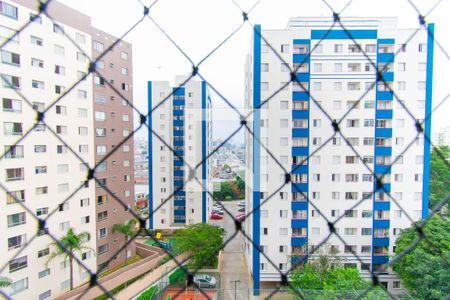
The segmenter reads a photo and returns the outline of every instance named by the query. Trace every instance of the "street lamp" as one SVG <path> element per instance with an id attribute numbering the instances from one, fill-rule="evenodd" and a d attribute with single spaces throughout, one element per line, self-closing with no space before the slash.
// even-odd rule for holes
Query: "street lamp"
<path id="1" fill-rule="evenodd" d="M 234 283 L 234 299 L 236 300 L 237 298 L 237 294 L 236 296 L 237 290 L 237 286 L 236 288 L 237 283 L 240 283 L 240 280 L 233 280 L 229 282 Z"/>

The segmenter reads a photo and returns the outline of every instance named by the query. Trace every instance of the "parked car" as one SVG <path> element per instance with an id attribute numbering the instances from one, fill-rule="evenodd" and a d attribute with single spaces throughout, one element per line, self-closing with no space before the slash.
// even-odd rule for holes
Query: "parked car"
<path id="1" fill-rule="evenodd" d="M 193 279 L 193 282 L 201 288 L 213 288 L 216 286 L 217 280 L 212 276 L 205 274 L 198 274 L 200 275 L 195 275 Z"/>
<path id="2" fill-rule="evenodd" d="M 245 212 L 245 207 L 242 207 L 237 210 L 240 212 Z"/>
<path id="3" fill-rule="evenodd" d="M 223 218 L 223 216 L 219 214 L 215 213 L 212 213 L 211 215 L 211 219 L 216 220 L 224 219 Z"/>
<path id="4" fill-rule="evenodd" d="M 245 202 L 243 199 L 242 201 L 238 201 L 237 205 L 238 203 L 238 206 L 245 206 Z"/>
<path id="5" fill-rule="evenodd" d="M 235 219 L 240 222 L 246 221 L 245 220 L 246 215 L 242 213 L 243 214 L 239 214 L 235 216 Z"/>
<path id="6" fill-rule="evenodd" d="M 212 213 L 213 214 L 217 214 L 223 216 L 224 214 L 224 212 L 222 211 L 213 210 Z"/>

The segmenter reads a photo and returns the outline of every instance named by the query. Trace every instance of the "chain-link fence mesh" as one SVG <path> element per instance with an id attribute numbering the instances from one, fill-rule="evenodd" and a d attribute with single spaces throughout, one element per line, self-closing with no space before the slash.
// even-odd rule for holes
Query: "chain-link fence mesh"
<path id="1" fill-rule="evenodd" d="M 352 3 L 350 0 L 339 12 L 324 0 L 322 2 L 328 7 L 333 23 L 316 45 L 320 44 L 333 29 L 343 30 L 348 39 L 353 40 L 359 51 L 375 70 L 376 80 L 347 111 L 341 118 L 335 118 L 325 109 L 321 103 L 299 80 L 296 74 L 302 63 L 293 66 L 289 61 L 285 61 L 277 49 L 260 31 L 256 30 L 251 17 L 253 9 L 259 5 L 259 0 L 248 10 L 242 9 L 237 2 L 231 0 L 242 16 L 242 22 L 199 62 L 195 62 L 152 16 L 152 9 L 158 0 L 147 6 L 140 2 L 143 12 L 141 18 L 94 60 L 90 59 L 84 75 L 42 111 L 35 107 L 29 97 L 16 87 L 14 81 L 9 77 L 2 74 L 2 79 L 30 109 L 35 111 L 34 125 L 26 130 L 14 144 L 16 146 L 33 136 L 36 128 L 45 127 L 58 143 L 65 146 L 69 152 L 88 168 L 85 180 L 64 199 L 53 199 L 59 203 L 45 218 L 41 217 L 14 193 L 7 189 L 7 184 L 0 181 L 0 189 L 5 192 L 32 217 L 36 223 L 36 234 L 27 242 L 29 246 L 38 235 L 45 234 L 55 243 L 64 249 L 80 267 L 90 274 L 89 287 L 99 287 L 109 297 L 114 298 L 113 294 L 100 283 L 98 273 L 86 265 L 78 255 L 73 255 L 46 225 L 62 205 L 70 199 L 89 182 L 101 185 L 111 198 L 126 209 L 127 205 L 125 201 L 100 181 L 96 174 L 96 168 L 113 155 L 126 141 L 132 141 L 135 134 L 146 127 L 151 131 L 152 136 L 164 144 L 179 160 L 183 160 L 182 156 L 177 155 L 171 144 L 166 142 L 157 132 L 147 125 L 157 106 L 146 114 L 138 110 L 134 105 L 132 99 L 127 99 L 106 77 L 104 82 L 122 99 L 130 106 L 139 117 L 139 125 L 98 162 L 94 164 L 84 159 L 74 148 L 70 141 L 64 140 L 47 121 L 46 116 L 50 109 L 62 102 L 67 95 L 76 91 L 77 86 L 90 75 L 102 76 L 98 69 L 98 64 L 105 55 L 116 47 L 125 37 L 145 20 L 149 20 L 192 66 L 192 72 L 178 88 L 197 77 L 206 82 L 208 86 L 240 119 L 236 130 L 201 161 L 193 167 L 184 162 L 188 170 L 187 174 L 193 174 L 225 144 L 242 131 L 256 139 L 253 126 L 247 119 L 270 102 L 287 86 L 298 84 L 327 120 L 331 135 L 328 139 L 308 155 L 290 172 L 279 162 L 275 153 L 259 140 L 256 141 L 285 174 L 285 181 L 280 187 L 261 200 L 260 204 L 247 213 L 247 217 L 259 211 L 262 206 L 269 201 L 286 185 L 292 182 L 292 175 L 301 165 L 331 143 L 334 138 L 340 137 L 372 176 L 374 183 L 374 188 L 370 195 L 366 195 L 346 210 L 352 210 L 372 197 L 374 193 L 381 191 L 387 194 L 390 200 L 401 210 L 409 221 L 413 223 L 413 217 L 409 215 L 392 192 L 385 188 L 385 179 L 389 174 L 390 167 L 380 174 L 376 174 L 373 169 L 356 149 L 342 130 L 342 123 L 351 112 L 358 107 L 368 92 L 380 83 L 384 84 L 385 89 L 394 94 L 394 99 L 402 109 L 406 111 L 414 125 L 402 130 L 415 132 L 415 136 L 389 166 L 394 165 L 404 153 L 408 152 L 416 141 L 423 139 L 442 160 L 446 167 L 450 169 L 450 164 L 444 157 L 439 148 L 432 144 L 431 138 L 423 126 L 432 116 L 432 111 L 422 119 L 417 118 L 407 104 L 398 97 L 397 93 L 383 75 L 388 65 L 378 68 L 376 61 L 358 45 L 357 40 L 341 21 L 341 16 Z M 260 104 L 244 114 L 202 73 L 202 64 L 245 26 L 251 26 L 254 32 L 282 63 L 289 68 L 290 80 L 265 99 Z M 344 236 L 336 230 L 336 225 L 344 216 L 331 220 L 323 213 L 309 195 L 305 194 L 308 204 L 316 210 L 328 225 L 329 232 L 321 242 L 308 250 L 307 254 L 288 270 L 281 271 L 277 265 L 250 237 L 243 229 L 241 222 L 235 220 L 235 232 L 229 235 L 219 251 L 224 248 L 240 231 L 249 243 L 253 245 L 254 250 L 279 272 L 281 280 L 278 288 L 272 291 L 264 297 L 270 298 L 279 292 L 287 289 L 303 300 L 309 297 L 291 285 L 289 276 L 294 269 L 312 255 L 333 236 L 337 237 L 344 245 L 348 245 Z M 395 298 L 384 286 L 380 285 L 380 271 L 386 270 L 421 243 L 427 243 L 432 251 L 436 247 L 433 237 L 425 234 L 423 229 L 428 225 L 426 220 L 420 225 L 415 225 L 417 236 L 416 240 L 402 252 L 396 253 L 376 272 L 370 270 L 371 284 L 362 294 L 350 291 L 345 298 L 362 298 L 374 288 L 380 286 L 388 297 Z M 408 43 L 422 30 L 426 30 L 433 38 L 438 50 L 450 61 L 449 55 L 439 41 L 434 38 L 434 34 L 429 28 L 426 18 L 433 10 L 438 9 L 441 1 L 437 1 L 427 13 L 421 12 L 412 1 L 407 1 L 416 12 L 419 26 L 408 39 Z M 48 11 L 54 1 L 48 0 L 35 3 L 39 14 L 18 28 L 13 29 L 18 31 L 4 41 L 0 46 L 2 50 L 22 32 L 33 25 L 34 19 L 44 15 L 54 22 L 54 17 Z M 166 203 L 191 180 L 198 180 L 196 176 L 188 176 L 181 187 L 170 195 L 145 218 L 130 210 L 130 215 L 138 220 L 140 229 L 145 231 L 150 238 L 163 249 L 161 243 L 146 227 L 147 220 Z M 187 277 L 187 285 L 194 287 L 206 298 L 210 298 L 210 293 L 197 286 L 193 281 L 193 277 L 200 269 L 189 270 L 184 266 L 190 257 L 180 260 L 168 250 L 163 251 L 181 268 Z M 450 193 L 429 210 L 429 218 L 438 213 L 448 202 Z M 87 58 L 91 57 L 71 36 L 63 32 L 64 36 Z M 118 255 L 137 237 L 137 233 L 113 255 Z M 12 152 L 11 148 L 0 156 L 0 161 L 5 160 Z M 18 257 L 27 247 L 23 247 L 12 257 L 7 257 L 8 261 Z M 364 262 L 351 247 L 351 252 L 360 263 Z M 439 110 L 447 97 L 436 104 L 434 110 Z M 233 213 L 223 206 L 226 215 L 234 219 Z M 303 64 L 315 50 L 314 46 L 305 57 Z M 170 99 L 177 88 L 158 105 Z M 10 298 L 3 288 L 0 292 L 5 298 Z M 82 298 L 90 290 L 87 289 L 77 297 Z M 1 266 L 1 273 L 7 268 L 8 262 Z M 443 261 L 447 264 L 447 259 L 437 250 Z M 400 48 L 394 55 L 400 53 Z"/>

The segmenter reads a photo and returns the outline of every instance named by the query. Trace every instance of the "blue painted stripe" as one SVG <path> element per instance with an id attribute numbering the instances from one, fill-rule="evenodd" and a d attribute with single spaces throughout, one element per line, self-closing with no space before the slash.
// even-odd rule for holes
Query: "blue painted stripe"
<path id="1" fill-rule="evenodd" d="M 380 229 L 388 229 L 390 226 L 390 220 L 374 220 L 373 227 L 375 229 L 379 228 Z M 375 216 L 375 213 L 374 214 Z"/>
<path id="2" fill-rule="evenodd" d="M 309 98 L 309 93 L 305 92 L 302 92 L 294 91 L 292 96 L 292 100 L 300 101 L 304 100 L 308 100 Z"/>
<path id="3" fill-rule="evenodd" d="M 309 135 L 309 129 L 303 129 L 297 128 L 293 128 L 292 131 L 292 137 L 308 137 Z"/>
<path id="4" fill-rule="evenodd" d="M 206 205 L 206 188 L 207 188 L 206 184 L 207 176 L 206 172 L 207 168 L 206 154 L 207 150 L 206 148 L 208 143 L 206 136 L 206 82 L 202 80 L 202 223 L 206 223 L 207 219 L 206 210 L 207 210 Z"/>
<path id="5" fill-rule="evenodd" d="M 376 119 L 393 119 L 393 110 L 378 110 L 377 108 L 376 113 Z"/>
<path id="6" fill-rule="evenodd" d="M 308 39 L 294 39 L 293 44 L 305 44 L 309 45 L 310 44 L 310 40 Z"/>
<path id="7" fill-rule="evenodd" d="M 292 202 L 291 203 L 291 209 L 294 210 L 308 210 L 308 205 L 307 201 L 294 201 Z"/>
<path id="8" fill-rule="evenodd" d="M 291 186 L 291 191 L 294 192 L 302 192 L 307 193 L 309 189 L 309 187 L 307 183 L 292 183 Z"/>
<path id="9" fill-rule="evenodd" d="M 185 92 L 185 88 L 183 87 L 177 87 L 173 89 L 173 95 L 176 96 L 184 96 Z"/>
<path id="10" fill-rule="evenodd" d="M 312 30 L 311 33 L 311 39 L 367 39 L 376 39 L 377 37 L 377 30 L 358 30 L 354 29 L 356 30 L 348 30 L 347 32 L 344 30 L 330 30 L 332 31 L 324 30 Z"/>
<path id="11" fill-rule="evenodd" d="M 153 220 L 154 218 L 152 214 L 153 212 L 153 203 L 154 199 L 153 190 L 153 173 L 154 175 L 153 166 L 153 154 L 152 141 L 153 137 L 152 132 L 152 119 L 153 114 L 149 114 L 147 121 L 149 129 L 148 132 L 148 161 L 149 165 L 148 169 L 149 175 L 148 173 L 149 183 L 149 198 L 148 202 L 149 210 L 149 229 L 153 229 Z M 148 111 L 151 112 L 152 110 L 152 82 L 148 81 L 147 91 L 148 95 Z"/>
<path id="12" fill-rule="evenodd" d="M 385 62 L 394 62 L 395 54 L 393 53 L 379 53 L 377 56 L 377 61 L 380 62 L 384 63 Z"/>
<path id="13" fill-rule="evenodd" d="M 308 110 L 292 110 L 292 118 L 295 119 L 309 119 L 309 114 Z"/>
<path id="14" fill-rule="evenodd" d="M 373 241 L 373 246 L 389 246 L 389 238 L 374 238 Z M 375 257 L 375 255 L 373 255 L 372 260 L 373 261 Z"/>
<path id="15" fill-rule="evenodd" d="M 257 296 L 260 294 L 260 254 L 259 250 L 260 244 L 260 208 L 259 210 L 260 201 L 260 145 L 258 141 L 260 138 L 260 111 L 258 108 L 253 115 L 253 184 L 253 195 L 252 208 L 254 212 L 252 215 L 253 223 L 252 233 L 253 237 L 253 249 L 252 253 L 253 259 L 252 265 L 253 275 L 253 285 L 254 295 Z M 253 107 L 259 107 L 261 102 L 261 72 L 260 68 L 261 62 L 261 25 L 255 25 L 253 39 L 253 90 Z"/>
<path id="16" fill-rule="evenodd" d="M 392 155 L 392 147 L 387 147 L 375 146 L 375 156 L 388 156 Z"/>
<path id="17" fill-rule="evenodd" d="M 292 237 L 291 240 L 291 245 L 294 246 L 302 246 L 306 244 L 307 242 L 307 237 Z"/>
<path id="18" fill-rule="evenodd" d="M 429 24 L 428 29 L 429 31 L 427 41 L 427 61 L 426 84 L 426 93 L 425 116 L 429 116 L 425 121 L 424 135 L 431 139 L 431 123 L 432 101 L 433 73 L 433 65 L 434 43 L 434 24 Z M 430 148 L 430 144 L 425 138 L 424 145 L 424 162 L 423 167 L 422 210 L 422 219 L 428 218 L 429 194 L 430 170 L 430 161 L 431 157 Z"/>
<path id="19" fill-rule="evenodd" d="M 292 165 L 292 174 L 308 174 L 308 166 L 306 165 L 296 166 L 298 165 Z"/>
<path id="20" fill-rule="evenodd" d="M 390 206 L 391 206 L 389 201 L 375 201 L 374 204 L 374 210 L 390 210 Z"/>
<path id="21" fill-rule="evenodd" d="M 173 90 L 173 105 L 182 105 L 183 109 L 173 109 L 172 112 L 174 118 L 178 116 L 184 116 L 185 114 L 184 110 L 184 105 L 185 101 L 181 99 L 175 99 L 176 96 L 178 98 L 182 96 L 184 99 L 185 91 L 185 87 L 174 87 Z M 178 220 L 174 220 L 175 223 L 185 223 L 186 217 L 185 219 L 186 214 L 186 210 L 173 210 L 173 216 L 181 217 L 181 216 L 185 218 Z M 174 190 L 178 190 L 184 184 L 184 180 L 174 180 L 173 183 Z M 173 166 L 184 166 L 184 161 L 174 156 Z M 173 129 L 173 137 L 184 137 L 184 130 L 177 130 Z M 184 148 L 182 150 L 178 150 L 173 153 L 182 157 L 184 153 Z M 185 203 L 185 199 L 181 201 Z M 174 145 L 177 142 L 173 141 Z M 181 147 L 184 147 L 184 142 L 183 144 Z M 184 190 L 184 187 L 180 192 Z M 181 200 L 176 200 L 177 202 Z"/>
<path id="22" fill-rule="evenodd" d="M 295 156 L 305 156 L 309 155 L 309 151 L 308 147 L 292 147 L 292 155 Z"/>
<path id="23" fill-rule="evenodd" d="M 389 257 L 385 255 L 374 255 L 373 260 L 373 264 L 384 264 L 388 262 L 389 261 Z"/>
<path id="24" fill-rule="evenodd" d="M 308 228 L 308 221 L 307 219 L 303 220 L 296 220 L 292 219 L 291 222 L 291 228 Z"/>
<path id="25" fill-rule="evenodd" d="M 393 38 L 389 39 L 378 39 L 378 44 L 395 44 L 395 39 L 391 39 Z"/>
<path id="26" fill-rule="evenodd" d="M 391 82 L 393 81 L 394 73 L 392 72 L 383 72 L 382 75 L 383 81 L 387 82 Z"/>
<path id="27" fill-rule="evenodd" d="M 294 54 L 293 57 L 293 63 L 308 63 L 310 60 L 310 55 L 308 54 Z"/>
<path id="28" fill-rule="evenodd" d="M 376 136 L 381 138 L 382 137 L 392 137 L 392 128 L 375 128 Z"/>
<path id="29" fill-rule="evenodd" d="M 310 73 L 297 73 L 296 75 L 296 79 L 300 82 L 308 82 L 310 79 Z"/>
<path id="30" fill-rule="evenodd" d="M 393 100 L 394 96 L 392 91 L 378 91 L 377 89 L 376 94 L 376 99 L 379 100 Z"/>

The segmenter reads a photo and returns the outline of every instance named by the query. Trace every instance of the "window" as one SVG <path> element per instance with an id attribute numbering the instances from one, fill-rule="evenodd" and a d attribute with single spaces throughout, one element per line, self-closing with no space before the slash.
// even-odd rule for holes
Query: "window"
<path id="1" fill-rule="evenodd" d="M 95 111 L 95 120 L 98 121 L 105 121 L 106 119 L 106 113 L 101 111 Z"/>
<path id="2" fill-rule="evenodd" d="M 398 71 L 406 71 L 406 63 L 404 62 L 398 62 Z"/>
<path id="3" fill-rule="evenodd" d="M 70 227 L 70 222 L 68 221 L 64 222 L 59 223 L 59 230 L 62 231 L 67 231 Z"/>
<path id="4" fill-rule="evenodd" d="M 4 74 L 0 74 L 2 81 L 2 85 L 4 88 L 19 89 L 21 88 L 21 79 L 20 77 Z"/>
<path id="5" fill-rule="evenodd" d="M 66 135 L 67 133 L 67 126 L 57 125 L 56 128 L 56 132 L 57 134 Z"/>
<path id="6" fill-rule="evenodd" d="M 322 53 L 323 51 L 323 45 L 321 44 L 317 44 L 313 46 L 313 50 L 312 51 L 317 54 Z"/>
<path id="7" fill-rule="evenodd" d="M 8 238 L 8 250 L 11 250 L 22 247 L 25 243 L 26 245 L 26 234 L 21 234 L 23 235 L 20 235 Z"/>
<path id="8" fill-rule="evenodd" d="M 125 60 L 128 60 L 128 53 L 126 52 L 121 52 L 121 58 Z"/>
<path id="9" fill-rule="evenodd" d="M 289 44 L 282 44 L 281 47 L 281 53 L 289 53 Z"/>
<path id="10" fill-rule="evenodd" d="M 4 50 L 1 50 L 1 59 L 2 63 L 8 64 L 16 66 L 20 66 L 20 54 L 15 53 Z M 33 66 L 33 63 L 32 64 Z"/>
<path id="11" fill-rule="evenodd" d="M 80 202 L 80 207 L 86 207 L 90 205 L 90 199 L 88 198 L 83 198 L 85 199 L 81 199 Z"/>
<path id="12" fill-rule="evenodd" d="M 6 181 L 12 181 L 23 180 L 24 178 L 24 169 L 22 168 L 9 168 L 11 169 L 6 169 Z"/>
<path id="13" fill-rule="evenodd" d="M 65 48 L 61 46 L 57 45 L 54 45 L 54 52 L 56 55 L 63 56 L 65 55 Z"/>
<path id="14" fill-rule="evenodd" d="M 18 18 L 18 8 L 12 5 L 2 1 L 0 1 L 0 14 L 4 15 L 17 20 Z"/>
<path id="15" fill-rule="evenodd" d="M 58 192 L 62 193 L 64 192 L 68 192 L 69 188 L 69 187 L 68 183 L 63 183 L 65 184 L 58 184 Z"/>
<path id="16" fill-rule="evenodd" d="M 98 76 L 94 76 L 94 82 L 96 86 L 103 87 L 105 86 L 105 79 L 102 77 Z"/>
<path id="17" fill-rule="evenodd" d="M 28 277 L 27 277 L 20 280 L 13 282 L 10 287 L 11 290 L 10 294 L 11 296 L 16 294 L 24 290 L 28 289 Z"/>
<path id="18" fill-rule="evenodd" d="M 89 216 L 85 216 L 81 218 L 81 224 L 86 224 L 90 223 L 90 218 Z"/>
<path id="19" fill-rule="evenodd" d="M 102 221 L 108 218 L 108 212 L 106 211 L 101 211 L 103 212 L 99 212 L 97 215 L 97 219 L 98 223 L 100 221 Z"/>
<path id="20" fill-rule="evenodd" d="M 376 45 L 374 44 L 367 44 L 365 47 L 365 52 L 371 53 L 375 53 L 376 51 Z"/>
<path id="21" fill-rule="evenodd" d="M 47 173 L 47 167 L 45 166 L 36 166 L 35 169 L 35 174 L 40 174 Z"/>
<path id="22" fill-rule="evenodd" d="M 334 72 L 342 72 L 342 68 L 343 64 L 341 63 L 334 63 Z"/>
<path id="23" fill-rule="evenodd" d="M 38 195 L 47 194 L 48 192 L 48 187 L 46 186 L 42 186 L 44 187 L 37 187 L 36 190 L 36 195 Z"/>
<path id="24" fill-rule="evenodd" d="M 84 35 L 80 33 L 76 33 L 76 42 L 79 44 L 84 44 L 86 43 L 86 39 L 85 35 Z"/>
<path id="25" fill-rule="evenodd" d="M 341 44 L 335 44 L 334 47 L 334 53 L 342 53 L 343 49 L 343 45 Z"/>
<path id="26" fill-rule="evenodd" d="M 9 159 L 22 158 L 24 157 L 23 150 L 24 149 L 22 145 L 17 145 L 15 146 L 12 145 L 8 146 L 4 146 L 5 152 L 5 158 Z"/>
<path id="27" fill-rule="evenodd" d="M 347 85 L 347 89 L 350 91 L 359 91 L 361 88 L 361 83 L 359 82 L 348 82 Z"/>
<path id="28" fill-rule="evenodd" d="M 3 98 L 2 101 L 3 112 L 14 112 L 18 113 L 22 111 L 22 101 L 20 100 L 11 99 L 7 98 Z"/>
<path id="29" fill-rule="evenodd" d="M 9 263 L 9 272 L 11 273 L 27 267 L 27 256 L 23 256 L 18 258 L 10 260 Z"/>
<path id="30" fill-rule="evenodd" d="M 322 89 L 322 82 L 314 82 L 313 85 L 314 90 L 319 91 L 323 90 Z"/>
<path id="31" fill-rule="evenodd" d="M 322 72 L 322 64 L 320 63 L 314 63 L 313 65 L 314 69 L 313 67 L 314 72 Z"/>
<path id="32" fill-rule="evenodd" d="M 269 64 L 267 63 L 261 63 L 261 72 L 269 72 Z"/>
<path id="33" fill-rule="evenodd" d="M 127 91 L 129 90 L 129 84 L 125 83 L 122 83 L 122 90 Z"/>
<path id="34" fill-rule="evenodd" d="M 50 269 L 48 268 L 44 270 L 39 272 L 38 275 L 39 278 L 42 278 L 47 276 L 50 275 Z"/>
<path id="35" fill-rule="evenodd" d="M 93 42 L 93 46 L 94 50 L 96 50 L 98 52 L 103 52 L 104 48 L 104 45 L 103 44 L 99 42 L 94 40 Z"/>
<path id="36" fill-rule="evenodd" d="M 31 44 L 39 46 L 43 46 L 43 39 L 35 36 L 30 36 L 30 40 Z"/>
<path id="37" fill-rule="evenodd" d="M 359 63 L 348 63 L 348 72 L 360 72 L 361 70 L 361 64 Z"/>
<path id="38" fill-rule="evenodd" d="M 64 28 L 62 26 L 55 23 L 53 25 L 53 32 L 59 34 L 64 34 Z"/>
<path id="39" fill-rule="evenodd" d="M 426 82 L 424 81 L 419 81 L 417 82 L 418 90 L 425 90 L 426 88 Z"/>
<path id="40" fill-rule="evenodd" d="M 65 67 L 59 65 L 55 65 L 54 72 L 55 74 L 64 75 L 65 75 Z"/>
<path id="41" fill-rule="evenodd" d="M 420 43 L 418 46 L 418 51 L 423 53 L 427 51 L 427 47 L 425 46 L 428 46 L 424 43 Z"/>
<path id="42" fill-rule="evenodd" d="M 86 118 L 87 116 L 87 109 L 82 108 L 78 108 L 78 117 L 81 118 Z"/>

